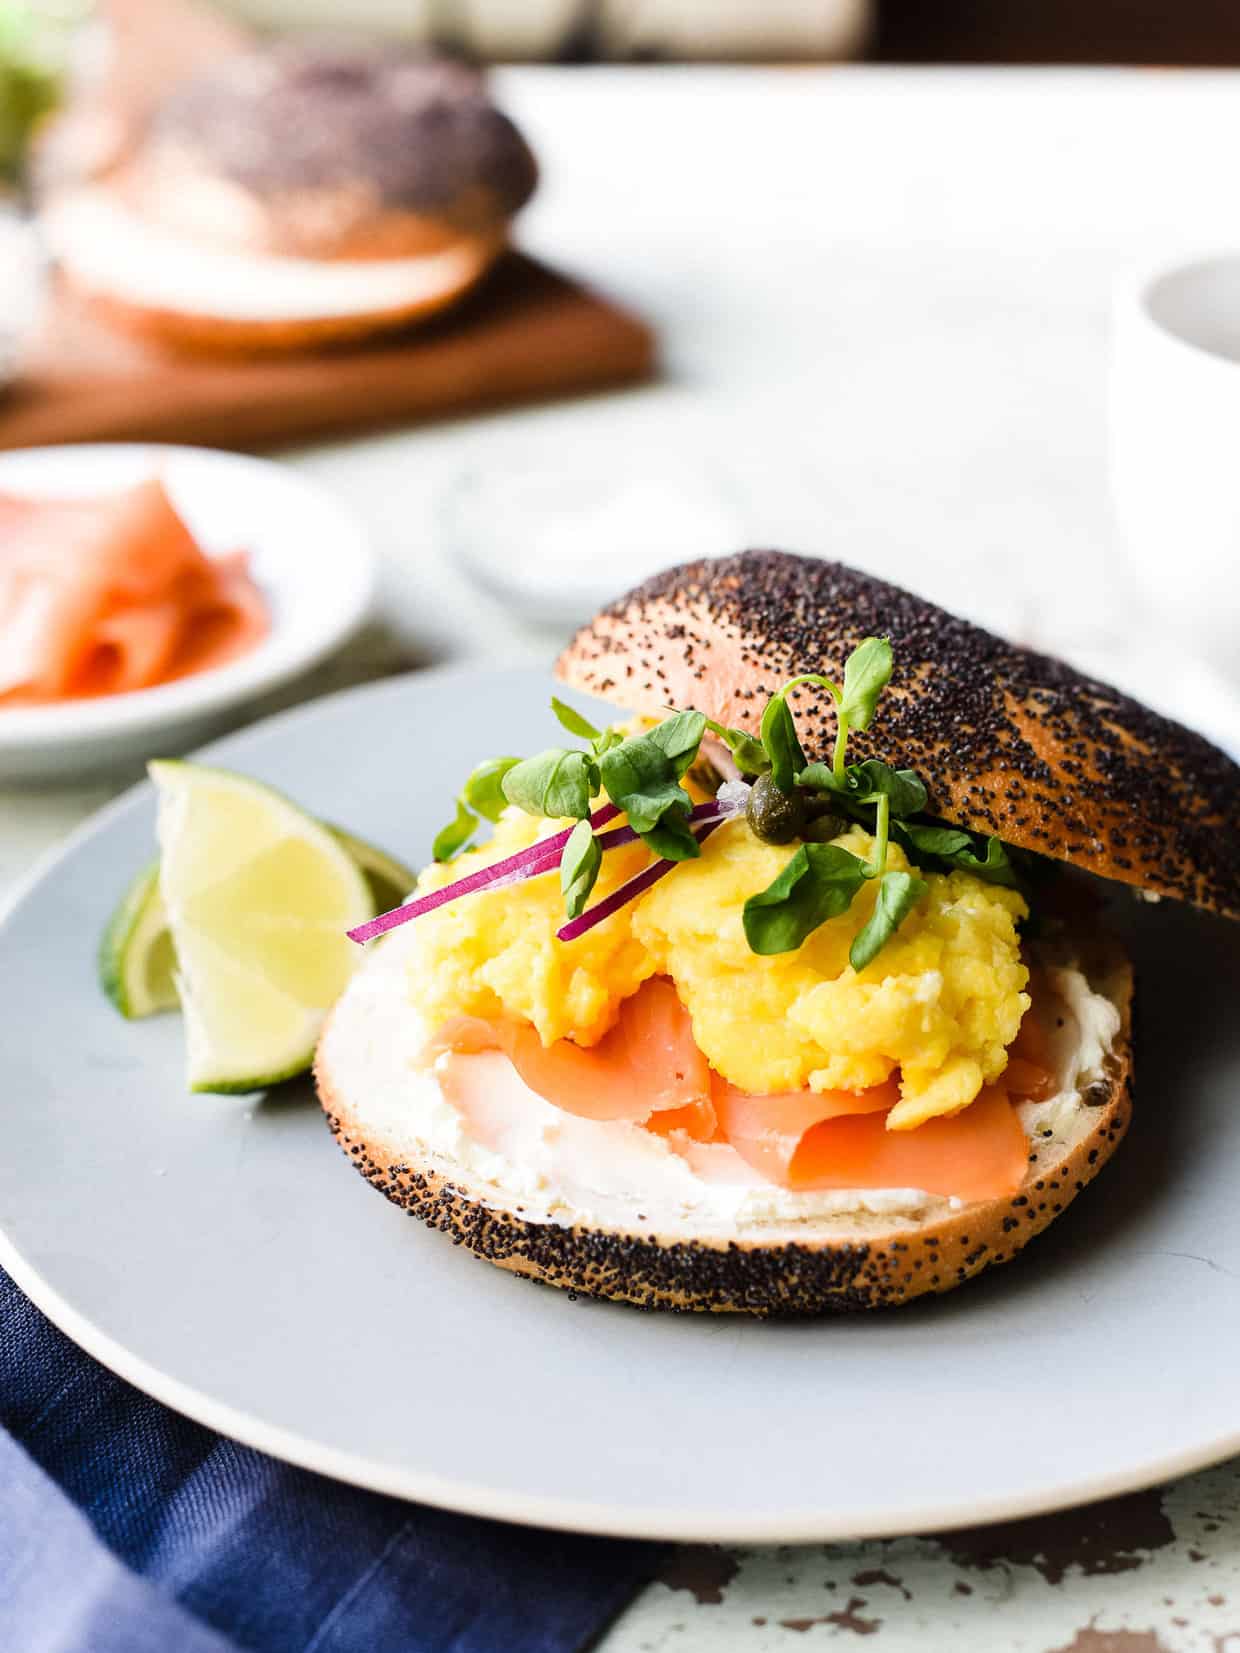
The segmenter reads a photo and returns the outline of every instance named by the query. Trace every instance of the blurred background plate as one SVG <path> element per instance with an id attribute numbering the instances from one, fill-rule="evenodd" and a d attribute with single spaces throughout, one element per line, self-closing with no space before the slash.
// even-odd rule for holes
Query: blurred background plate
<path id="1" fill-rule="evenodd" d="M 374 561 L 362 528 L 330 492 L 306 477 L 264 461 L 192 448 L 159 445 L 101 444 L 26 450 L 0 455 L 0 491 L 35 497 L 86 497 L 116 492 L 153 476 L 159 476 L 201 547 L 210 555 L 249 551 L 251 569 L 271 611 L 271 631 L 254 649 L 223 665 L 152 689 L 51 705 L 0 707 L 0 778 L 7 780 L 81 775 L 179 750 L 210 733 L 230 709 L 288 681 L 323 659 L 358 627 L 369 609 L 374 581 Z"/>

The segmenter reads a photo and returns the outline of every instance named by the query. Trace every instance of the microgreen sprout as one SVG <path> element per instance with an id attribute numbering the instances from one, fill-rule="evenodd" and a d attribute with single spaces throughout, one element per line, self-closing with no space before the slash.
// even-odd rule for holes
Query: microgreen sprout
<path id="1" fill-rule="evenodd" d="M 762 720 L 762 741 L 771 759 L 770 779 L 806 818 L 801 836 L 813 839 L 813 810 L 824 808 L 873 832 L 873 851 L 865 862 L 838 844 L 804 841 L 774 881 L 744 904 L 743 925 L 752 951 L 775 954 L 797 948 L 822 922 L 847 910 L 867 881 L 878 884 L 873 911 L 850 947 L 850 962 L 858 972 L 869 964 L 929 890 L 924 880 L 909 872 L 886 866 L 893 837 L 915 862 L 958 866 L 1000 882 L 1010 874 L 1010 862 L 997 838 L 990 841 L 985 862 L 976 855 L 971 834 L 905 825 L 906 818 L 920 813 L 929 801 L 925 785 L 913 770 L 897 770 L 875 758 L 849 765 L 846 753 L 851 732 L 868 730 L 894 665 L 890 640 L 871 636 L 858 645 L 845 664 L 842 684 L 819 674 L 803 674 L 786 683 L 769 702 Z M 787 697 L 804 684 L 825 690 L 835 704 L 836 730 L 830 763 L 806 764 Z M 789 804 L 773 809 L 756 788 L 747 815 L 758 834 L 780 842 Z M 938 834 L 919 843 L 918 832 Z"/>
<path id="2" fill-rule="evenodd" d="M 462 896 L 503 887 L 558 870 L 567 921 L 556 933 L 562 942 L 572 941 L 643 893 L 681 861 L 697 858 L 704 840 L 730 817 L 743 817 L 757 836 L 770 844 L 800 841 L 772 883 L 746 900 L 741 921 L 752 952 L 767 956 L 797 949 L 821 924 L 847 911 L 866 884 L 876 885 L 873 908 L 851 944 L 850 963 L 859 972 L 874 959 L 929 890 L 917 873 L 887 866 L 893 842 L 918 869 L 962 870 L 981 880 L 1020 887 L 1014 855 L 993 835 L 984 845 L 971 833 L 919 819 L 928 804 L 927 789 L 917 773 L 872 758 L 848 763 L 850 734 L 869 729 L 894 667 L 890 640 L 870 636 L 850 653 L 840 682 L 818 673 L 799 674 L 769 698 L 757 735 L 715 721 L 694 710 L 670 710 L 662 720 L 630 734 L 614 726 L 600 729 L 573 707 L 554 697 L 551 710 L 564 731 L 587 745 L 550 748 L 528 758 L 492 758 L 474 768 L 456 801 L 456 815 L 434 838 L 434 858 L 447 861 L 467 847 L 482 819 L 495 822 L 509 805 L 533 816 L 574 823 L 451 884 L 420 896 L 350 933 L 363 941 Z M 794 690 L 818 688 L 831 698 L 836 722 L 830 761 L 807 761 L 789 701 Z M 723 783 L 713 800 L 695 805 L 683 783 L 697 761 L 707 731 L 725 746 L 744 780 Z M 655 858 L 591 908 L 588 904 L 607 851 L 641 841 Z M 835 841 L 854 823 L 872 834 L 872 850 L 865 860 Z"/>

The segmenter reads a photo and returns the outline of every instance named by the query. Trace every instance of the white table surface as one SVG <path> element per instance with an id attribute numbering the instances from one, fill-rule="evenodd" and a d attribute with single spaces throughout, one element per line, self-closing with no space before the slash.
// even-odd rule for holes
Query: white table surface
<path id="1" fill-rule="evenodd" d="M 1236 698 L 1185 660 L 1173 674 L 1156 620 L 1137 601 L 1110 530 L 1105 483 L 1105 372 L 1109 291 L 1120 268 L 1140 258 L 1240 244 L 1240 75 L 1142 71 L 591 70 L 519 69 L 498 76 L 501 93 L 544 159 L 544 186 L 521 226 L 525 245 L 603 286 L 650 318 L 663 338 L 664 377 L 652 388 L 314 448 L 288 457 L 338 490 L 366 520 L 384 561 L 381 620 L 301 693 L 436 659 L 549 660 L 558 640 L 470 586 L 443 535 L 443 490 L 462 472 L 503 464 L 704 468 L 727 477 L 744 540 L 835 555 L 897 580 L 1018 638 L 1066 653 L 1233 742 L 1240 738 Z M 1028 1653 L 1224 1653 L 1240 1643 L 1240 1478 L 1234 1465 L 1109 1507 L 986 1535 L 747 1554 L 683 1552 L 605 1639 L 606 1653 L 850 1645 L 858 1635 L 879 1653 L 1008 1648 Z M 36 793 L 0 788 L 0 889 L 120 784 L 110 778 Z M 1202 595 L 1240 610 L 1240 575 L 1230 589 Z"/>

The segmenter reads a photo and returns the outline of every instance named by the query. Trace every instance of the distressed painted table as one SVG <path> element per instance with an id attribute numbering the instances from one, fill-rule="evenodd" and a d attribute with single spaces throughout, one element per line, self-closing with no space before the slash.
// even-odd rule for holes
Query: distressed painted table
<path id="1" fill-rule="evenodd" d="M 683 1548 L 601 1644 L 600 1653 L 798 1653 L 798 1648 L 832 1647 L 890 1653 L 1238 1653 L 1240 1640 L 1240 1465 L 1233 1463 L 1180 1482 L 1076 1511 L 927 1538 L 732 1552 L 707 1548 Z"/>
<path id="2" fill-rule="evenodd" d="M 665 379 L 649 390 L 333 446 L 289 457 L 336 488 L 366 519 L 384 560 L 382 619 L 293 697 L 446 657 L 547 660 L 557 642 L 468 585 L 444 528 L 444 490 L 465 470 L 524 462 L 640 465 L 650 455 L 725 468 L 744 538 L 842 556 L 1026 640 L 1070 654 L 1240 747 L 1236 697 L 1184 652 L 1179 660 L 1130 590 L 1106 510 L 1104 390 L 1108 292 L 1123 263 L 1173 246 L 1235 243 L 1234 158 L 1240 150 L 1240 77 L 1159 73 L 820 71 L 530 71 L 506 72 L 501 89 L 541 150 L 547 182 L 524 228 L 534 250 L 606 284 L 656 322 L 665 338 Z M 863 1642 L 882 1653 L 1240 1653 L 1240 1467 L 1228 1466 L 1084 1511 L 947 1536 L 758 1552 L 683 1548 L 604 1640 L 605 1653 L 749 1653 Z M 111 776 L 36 793 L 0 788 L 0 889 L 129 777 Z M 1236 588 L 1208 595 L 1240 610 Z M 1065 1372 L 1065 1393 L 1089 1375 Z"/>

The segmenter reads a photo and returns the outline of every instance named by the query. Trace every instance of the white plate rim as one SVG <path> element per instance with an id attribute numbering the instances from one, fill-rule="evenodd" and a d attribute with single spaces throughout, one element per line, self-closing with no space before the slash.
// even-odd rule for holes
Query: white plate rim
<path id="1" fill-rule="evenodd" d="M 1128 1474 L 1084 1479 L 1024 1497 L 996 1497 L 973 1504 L 968 1511 L 931 1504 L 902 1509 L 898 1526 L 878 1509 L 842 1519 L 825 1517 L 817 1510 L 761 1520 L 723 1519 L 709 1510 L 686 1511 L 673 1519 L 664 1512 L 623 1510 L 588 1501 L 505 1494 L 478 1482 L 450 1480 L 432 1473 L 395 1470 L 379 1461 L 332 1448 L 217 1401 L 138 1359 L 69 1304 L 25 1264 L 0 1230 L 0 1264 L 35 1306 L 80 1348 L 147 1395 L 204 1426 L 282 1461 L 360 1488 L 464 1514 L 526 1526 L 621 1539 L 747 1545 L 766 1545 L 885 1539 L 984 1526 L 1087 1505 L 1177 1479 L 1240 1454 L 1240 1432 L 1200 1448 L 1155 1459 Z"/>
<path id="2" fill-rule="evenodd" d="M 1085 1505 L 1171 1481 L 1240 1454 L 1240 1428 L 1193 1447 L 1158 1455 L 1113 1474 L 1064 1479 L 1023 1496 L 997 1495 L 972 1502 L 966 1513 L 957 1506 L 929 1503 L 901 1508 L 896 1522 L 890 1509 L 852 1510 L 846 1518 L 826 1516 L 817 1508 L 764 1519 L 728 1518 L 708 1509 L 685 1510 L 676 1515 L 565 1498 L 509 1494 L 480 1483 L 390 1466 L 379 1460 L 330 1447 L 218 1401 L 135 1355 L 65 1300 L 22 1255 L 0 1225 L 0 1264 L 23 1292 L 69 1339 L 122 1379 L 189 1418 L 258 1451 L 347 1484 L 460 1513 L 525 1525 L 618 1538 L 730 1544 L 792 1544 L 894 1537 L 971 1528 Z M 229 740 L 230 749 L 273 728 L 310 720 L 328 702 L 365 699 L 413 679 L 450 686 L 486 669 L 486 662 L 474 661 L 411 672 L 346 689 L 264 719 Z M 140 781 L 93 814 L 60 844 L 45 852 L 0 905 L 0 927 L 77 849 L 128 808 L 149 783 Z"/>
<path id="3" fill-rule="evenodd" d="M 75 454 L 90 464 L 134 464 L 149 458 L 153 472 L 163 460 L 248 475 L 310 501 L 340 548 L 331 565 L 331 602 L 324 605 L 322 623 L 293 635 L 277 621 L 267 637 L 236 660 L 161 686 L 115 695 L 42 706 L 0 708 L 0 752 L 18 753 L 78 746 L 85 740 L 121 737 L 214 714 L 280 686 L 325 658 L 359 627 L 372 607 L 376 585 L 376 561 L 361 523 L 331 490 L 303 472 L 269 459 L 225 450 L 182 444 L 121 442 L 47 445 L 0 452 L 0 486 L 9 466 L 71 464 Z"/>

